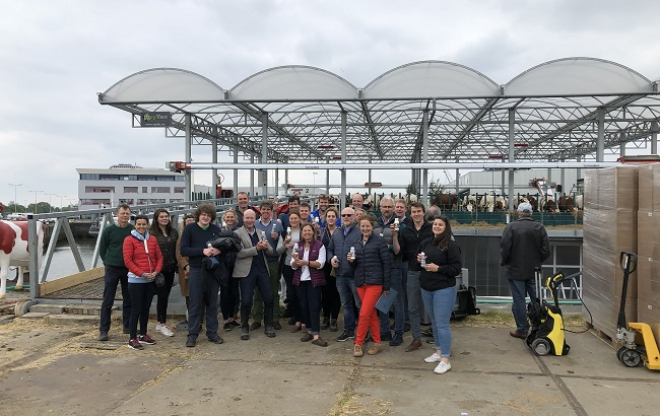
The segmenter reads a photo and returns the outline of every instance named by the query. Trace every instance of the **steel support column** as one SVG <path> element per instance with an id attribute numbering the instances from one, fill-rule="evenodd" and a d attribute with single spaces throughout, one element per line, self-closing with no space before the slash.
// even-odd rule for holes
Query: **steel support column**
<path id="1" fill-rule="evenodd" d="M 651 133 L 652 131 L 651 140 L 651 154 L 658 154 L 657 141 L 657 137 L 659 128 L 658 123 L 657 121 L 653 121 L 651 124 Z"/>
<path id="2" fill-rule="evenodd" d="M 423 140 L 422 145 L 422 163 L 428 163 L 428 132 L 429 128 L 428 123 L 428 116 L 429 118 L 428 110 L 423 111 L 422 128 L 422 136 Z M 423 170 L 422 196 L 421 200 L 424 205 L 428 207 L 428 168 Z"/>
<path id="3" fill-rule="evenodd" d="M 508 163 L 515 163 L 515 108 L 510 108 L 508 111 L 508 136 L 509 140 L 508 147 Z M 513 212 L 514 210 L 514 200 L 515 178 L 515 170 L 509 168 L 508 173 L 508 211 Z"/>
<path id="4" fill-rule="evenodd" d="M 213 163 L 217 163 L 218 159 L 218 150 L 217 127 L 213 127 L 213 136 L 211 140 L 212 150 L 212 157 Z M 212 190 L 210 193 L 212 199 L 218 198 L 217 193 L 218 177 L 217 173 L 217 169 L 212 169 Z"/>
<path id="5" fill-rule="evenodd" d="M 597 132 L 596 155 L 596 162 L 604 162 L 604 126 L 605 110 L 602 106 L 597 109 Z"/>
<path id="6" fill-rule="evenodd" d="M 191 163 L 192 161 L 191 157 L 192 139 L 191 113 L 185 113 L 185 159 L 186 163 Z M 186 168 L 185 172 L 185 179 L 186 193 L 188 200 L 193 200 L 192 195 L 193 190 L 192 177 L 192 172 Z"/>
<path id="7" fill-rule="evenodd" d="M 262 115 L 262 141 L 261 164 L 268 164 L 268 113 L 264 112 Z M 268 174 L 267 176 L 268 170 L 263 168 L 260 172 L 259 184 L 261 188 L 262 192 L 262 197 L 265 198 L 268 196 Z"/>
<path id="8" fill-rule="evenodd" d="M 347 114 L 344 110 L 341 113 L 341 160 L 342 164 L 346 164 L 347 154 L 346 142 L 347 140 Z M 346 168 L 341 168 L 341 181 L 340 204 L 340 212 L 346 205 Z"/>
<path id="9" fill-rule="evenodd" d="M 233 148 L 234 149 L 233 154 L 233 161 L 234 165 L 233 174 L 233 193 L 234 197 L 236 197 L 239 191 L 238 190 L 239 185 L 238 174 L 238 170 L 236 167 L 238 164 L 238 155 L 239 149 L 237 145 L 234 145 Z M 234 142 L 238 141 L 235 137 Z"/>

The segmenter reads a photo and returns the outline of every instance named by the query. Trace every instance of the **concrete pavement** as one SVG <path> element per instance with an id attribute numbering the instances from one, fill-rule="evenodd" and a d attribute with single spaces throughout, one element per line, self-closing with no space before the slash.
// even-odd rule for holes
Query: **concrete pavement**
<path id="1" fill-rule="evenodd" d="M 452 370 L 443 376 L 432 373 L 434 366 L 422 360 L 434 351 L 428 343 L 419 351 L 404 353 L 404 347 L 412 340 L 407 332 L 404 346 L 386 347 L 384 352 L 375 356 L 352 357 L 352 342 L 334 342 L 335 333 L 326 332 L 321 335 L 330 341 L 327 349 L 300 342 L 300 334 L 290 334 L 288 324 L 272 340 L 256 330 L 250 341 L 239 341 L 239 331 L 221 333 L 226 342 L 221 345 L 210 344 L 202 335 L 196 348 L 186 348 L 183 332 L 169 339 L 150 331 L 158 343 L 139 352 L 125 347 L 126 336 L 119 334 L 117 322 L 113 324 L 110 343 L 96 342 L 97 329 L 88 325 L 51 325 L 41 319 L 31 320 L 18 318 L 12 323 L 0 326 L 0 415 L 34 414 L 105 415 L 142 414 L 192 415 L 210 412 L 222 415 L 371 415 L 390 414 L 501 415 L 656 415 L 658 407 L 655 398 L 660 387 L 660 373 L 641 368 L 627 368 L 618 362 L 611 347 L 591 333 L 566 335 L 572 351 L 565 357 L 536 357 L 521 340 L 509 337 L 509 329 L 458 324 L 453 328 Z"/>

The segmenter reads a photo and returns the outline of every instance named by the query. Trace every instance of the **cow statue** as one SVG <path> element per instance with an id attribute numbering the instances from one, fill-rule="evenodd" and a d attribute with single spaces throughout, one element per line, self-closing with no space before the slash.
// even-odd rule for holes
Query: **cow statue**
<path id="1" fill-rule="evenodd" d="M 23 285 L 23 268 L 29 266 L 28 231 L 28 221 L 19 221 L 15 222 L 0 220 L 0 299 L 5 298 L 6 292 L 6 284 L 9 267 L 14 266 L 18 267 L 18 276 L 15 288 L 20 289 Z M 37 245 L 40 251 L 39 256 L 39 266 L 41 266 L 41 261 L 44 242 L 45 226 L 42 222 L 37 222 Z"/>

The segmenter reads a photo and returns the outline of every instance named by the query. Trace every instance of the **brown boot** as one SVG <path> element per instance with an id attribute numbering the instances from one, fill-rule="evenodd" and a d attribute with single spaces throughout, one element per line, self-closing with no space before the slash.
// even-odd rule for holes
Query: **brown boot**
<path id="1" fill-rule="evenodd" d="M 422 347 L 422 343 L 421 340 L 413 340 L 410 345 L 406 347 L 406 352 L 410 352 L 418 349 Z"/>
<path id="2" fill-rule="evenodd" d="M 354 357 L 362 357 L 363 355 L 363 350 L 361 345 L 355 345 L 354 348 L 354 354 L 353 352 Z"/>
<path id="3" fill-rule="evenodd" d="M 374 355 L 379 353 L 383 350 L 381 344 L 374 344 L 368 351 L 367 353 L 370 355 Z"/>

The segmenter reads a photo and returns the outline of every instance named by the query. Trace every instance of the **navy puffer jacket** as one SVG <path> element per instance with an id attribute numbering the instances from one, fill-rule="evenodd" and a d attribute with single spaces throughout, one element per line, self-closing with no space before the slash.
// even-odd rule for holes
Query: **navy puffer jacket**
<path id="1" fill-rule="evenodd" d="M 372 233 L 365 245 L 362 236 L 355 242 L 356 260 L 349 263 L 354 269 L 355 286 L 358 287 L 365 285 L 383 285 L 383 291 L 389 291 L 390 287 L 391 262 L 388 247 L 384 238 Z"/>

